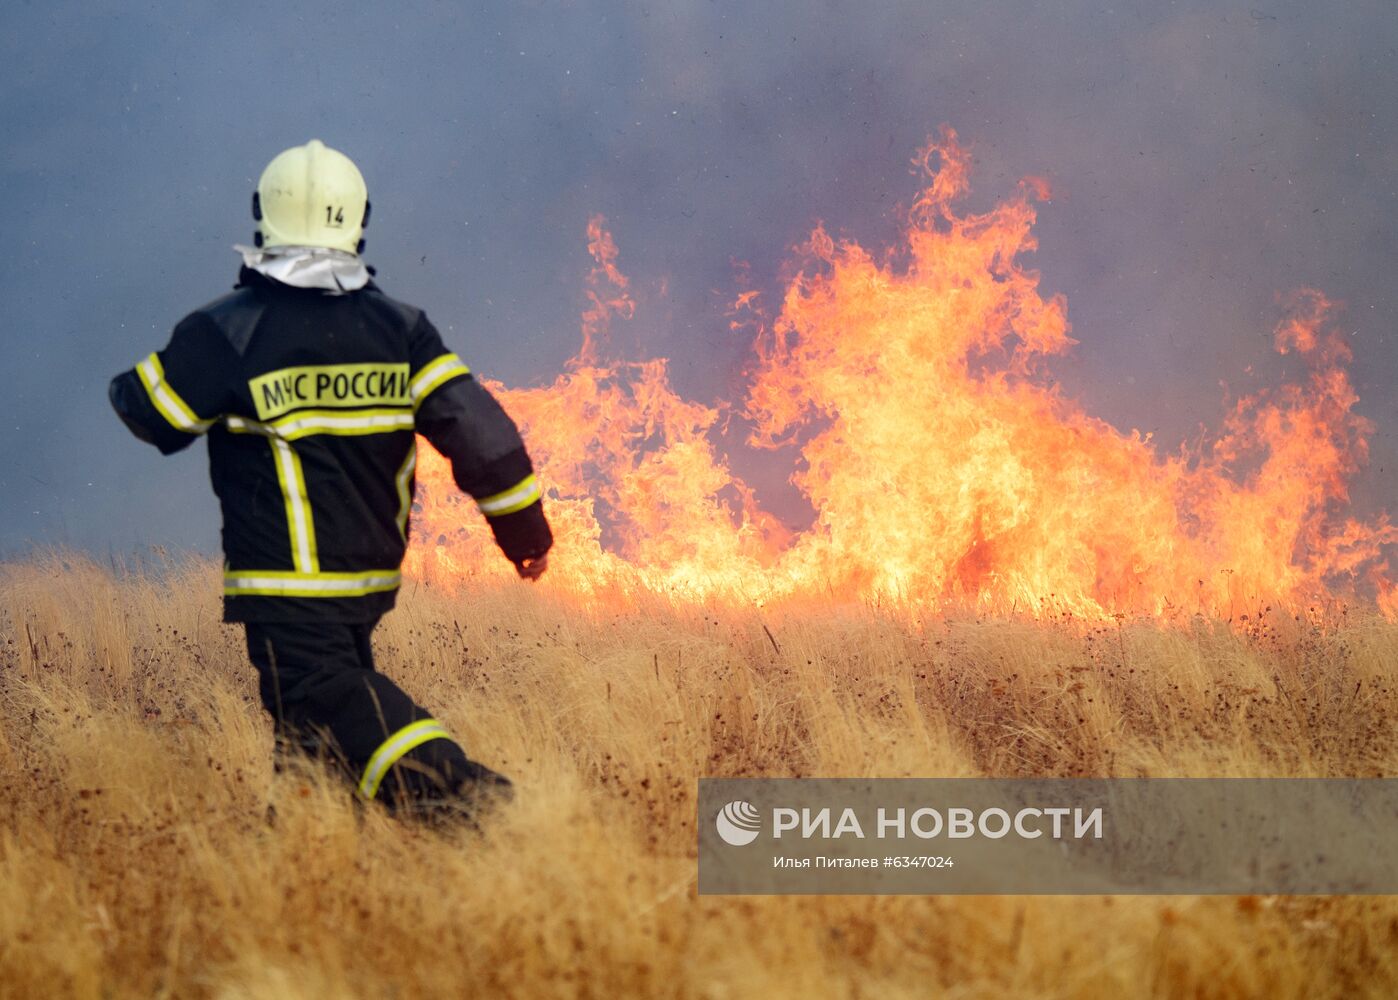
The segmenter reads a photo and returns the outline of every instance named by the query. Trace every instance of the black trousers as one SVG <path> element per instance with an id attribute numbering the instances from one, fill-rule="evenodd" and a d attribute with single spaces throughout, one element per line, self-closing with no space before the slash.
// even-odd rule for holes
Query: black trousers
<path id="1" fill-rule="evenodd" d="M 297 750 L 332 761 L 355 784 L 363 797 L 382 801 L 391 808 L 452 798 L 486 775 L 505 780 L 469 761 L 461 748 L 430 715 L 390 679 L 375 671 L 370 637 L 376 622 L 354 625 L 324 622 L 246 623 L 249 658 L 258 671 L 261 701 L 276 723 L 279 753 Z"/>

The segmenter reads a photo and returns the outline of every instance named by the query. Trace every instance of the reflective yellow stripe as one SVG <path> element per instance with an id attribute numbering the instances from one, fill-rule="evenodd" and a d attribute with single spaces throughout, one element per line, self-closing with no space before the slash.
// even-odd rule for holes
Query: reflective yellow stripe
<path id="1" fill-rule="evenodd" d="M 360 794 L 366 798 L 374 798 L 385 775 L 403 756 L 420 745 L 435 739 L 451 739 L 450 734 L 436 719 L 423 719 L 402 728 L 393 734 L 377 748 L 366 765 L 358 786 Z"/>
<path id="2" fill-rule="evenodd" d="M 311 508 L 307 495 L 301 461 L 294 448 L 280 438 L 270 438 L 269 442 L 273 450 L 274 461 L 286 508 L 293 564 L 298 572 L 312 574 L 319 570 L 314 527 Z"/>
<path id="3" fill-rule="evenodd" d="M 488 516 L 498 516 L 515 512 L 526 508 L 540 498 L 541 490 L 535 475 L 531 474 L 519 483 L 505 491 L 476 501 L 481 511 Z"/>
<path id="4" fill-rule="evenodd" d="M 263 570 L 229 570 L 224 573 L 224 593 L 229 596 L 343 597 L 362 596 L 371 593 L 396 589 L 401 584 L 401 573 L 396 570 L 375 570 L 355 573 L 327 572 L 308 573 L 293 571 Z"/>
<path id="5" fill-rule="evenodd" d="M 453 378 L 470 374 L 470 369 L 457 355 L 449 353 L 441 356 L 428 363 L 413 379 L 410 389 L 414 409 L 417 409 L 429 394 L 442 384 Z"/>
<path id="6" fill-rule="evenodd" d="M 289 441 L 320 434 L 347 436 L 373 434 L 412 430 L 415 424 L 412 410 L 403 409 L 370 409 L 350 411 L 332 411 L 320 410 L 302 411 L 269 423 L 265 423 L 238 416 L 229 416 L 226 420 L 228 429 L 235 433 L 254 433 Z"/>
<path id="7" fill-rule="evenodd" d="M 165 379 L 163 366 L 155 352 L 136 365 L 137 373 L 153 404 L 165 419 L 175 428 L 190 434 L 204 434 L 216 421 L 200 419 Z"/>
<path id="8" fill-rule="evenodd" d="M 409 515 L 411 502 L 410 486 L 415 469 L 416 457 L 416 440 L 415 437 L 396 476 L 396 483 L 399 499 L 399 511 L 396 520 L 400 534 L 406 542 L 407 536 L 407 523 Z"/>

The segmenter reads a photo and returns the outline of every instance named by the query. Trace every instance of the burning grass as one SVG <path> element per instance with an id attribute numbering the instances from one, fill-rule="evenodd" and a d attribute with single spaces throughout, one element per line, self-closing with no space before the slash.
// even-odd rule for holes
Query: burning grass
<path id="1" fill-rule="evenodd" d="M 521 796 L 483 835 L 426 833 L 351 807 L 339 788 L 306 775 L 272 777 L 269 738 L 237 631 L 218 622 L 216 566 L 192 560 L 149 574 L 115 573 L 69 556 L 0 567 L 0 995 L 287 997 L 520 995 L 865 996 L 1379 995 L 1398 992 L 1398 903 L 1389 898 L 697 898 L 694 889 L 694 798 L 699 775 L 1395 775 L 1398 629 L 1367 608 L 1266 609 L 1234 622 L 993 618 L 854 605 L 788 604 L 759 611 L 640 595 L 610 610 L 556 588 L 480 579 L 455 594 L 413 584 L 376 635 L 380 665 L 449 724 L 473 755 L 515 777 Z"/>
<path id="2" fill-rule="evenodd" d="M 1366 462 L 1375 425 L 1358 412 L 1342 305 L 1307 287 L 1282 296 L 1271 345 L 1305 373 L 1230 401 L 1215 429 L 1177 447 L 1113 427 L 1059 391 L 1052 360 L 1075 348 L 1064 296 L 1046 293 L 1029 262 L 1038 246 L 1033 228 L 1048 185 L 1029 178 L 984 214 L 965 211 L 973 158 L 948 128 L 913 160 L 920 184 L 897 241 L 872 249 L 817 226 L 791 262 L 778 308 L 768 309 L 758 289 L 741 292 L 728 315 L 735 334 L 755 333 L 751 363 L 723 399 L 708 406 L 676 392 L 665 359 L 618 361 L 605 349 L 612 321 L 644 323 L 644 296 L 618 268 L 618 247 L 597 216 L 589 226 L 590 271 L 581 349 L 551 384 L 528 389 L 486 382 L 521 425 L 545 490 L 558 544 L 550 574 L 578 594 L 613 585 L 748 602 L 829 596 L 1000 612 L 1052 606 L 1107 621 L 1114 613 L 1232 617 L 1275 601 L 1303 605 L 1332 593 L 1375 599 L 1398 620 L 1392 561 L 1398 529 L 1384 512 L 1362 519 L 1349 508 L 1349 489 Z M 408 554 L 410 573 L 446 579 L 509 569 L 493 557 L 493 541 L 441 458 L 422 448 L 413 518 L 420 540 Z M 736 449 L 788 449 L 763 460 L 793 463 L 791 478 L 812 516 L 766 508 L 729 462 Z M 744 444 L 729 434 L 745 426 Z"/>

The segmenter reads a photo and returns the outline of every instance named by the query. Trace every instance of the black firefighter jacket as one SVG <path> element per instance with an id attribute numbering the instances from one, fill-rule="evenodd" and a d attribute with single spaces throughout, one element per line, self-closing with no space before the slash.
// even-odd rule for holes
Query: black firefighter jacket
<path id="1" fill-rule="evenodd" d="M 450 460 L 457 485 L 477 501 L 506 556 L 517 564 L 544 555 L 552 541 L 532 465 L 514 423 L 458 357 L 449 351 L 423 312 L 385 296 L 372 282 L 358 291 L 335 294 L 280 284 L 244 267 L 234 292 L 193 312 L 175 327 L 169 345 L 111 381 L 111 404 L 136 436 L 171 454 L 207 433 L 212 484 L 222 506 L 226 621 L 373 620 L 391 608 L 399 585 L 414 489 L 415 431 Z"/>

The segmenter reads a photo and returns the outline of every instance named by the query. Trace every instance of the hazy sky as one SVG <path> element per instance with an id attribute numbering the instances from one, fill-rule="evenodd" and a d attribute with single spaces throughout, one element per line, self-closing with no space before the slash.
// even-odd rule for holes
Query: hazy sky
<path id="1" fill-rule="evenodd" d="M 576 347 L 587 264 L 584 231 L 590 213 L 606 214 L 637 292 L 638 316 L 618 340 L 628 353 L 671 355 L 679 388 L 706 401 L 733 394 L 748 345 L 729 331 L 722 307 L 735 292 L 734 261 L 747 261 L 757 285 L 774 294 L 783 262 L 816 221 L 872 244 L 888 240 L 913 189 L 909 156 L 943 122 L 957 128 L 976 154 L 975 202 L 1001 197 L 1026 173 L 1048 177 L 1056 195 L 1040 212 L 1038 255 L 1045 291 L 1065 293 L 1078 349 L 1052 365 L 1068 393 L 1119 427 L 1152 430 L 1171 447 L 1223 412 L 1221 379 L 1236 393 L 1258 388 L 1288 369 L 1270 353 L 1279 292 L 1310 284 L 1345 302 L 1362 411 L 1378 425 L 1371 468 L 1356 492 L 1364 507 L 1393 504 L 1398 416 L 1398 12 L 1391 0 L 1351 3 L 1056 3 L 813 2 L 257 4 L 6 2 L 0 12 L 4 150 L 0 210 L 10 251 L 0 284 L 10 377 L 0 400 L 0 553 L 52 541 L 122 552 L 153 543 L 216 549 L 218 518 L 201 445 L 168 460 L 128 436 L 104 398 L 109 377 L 163 343 L 180 316 L 231 287 L 238 262 L 229 245 L 250 240 L 249 194 L 264 163 L 280 149 L 316 136 L 357 159 L 376 206 L 366 251 L 388 293 L 423 306 L 474 368 L 514 385 L 548 382 Z"/>

